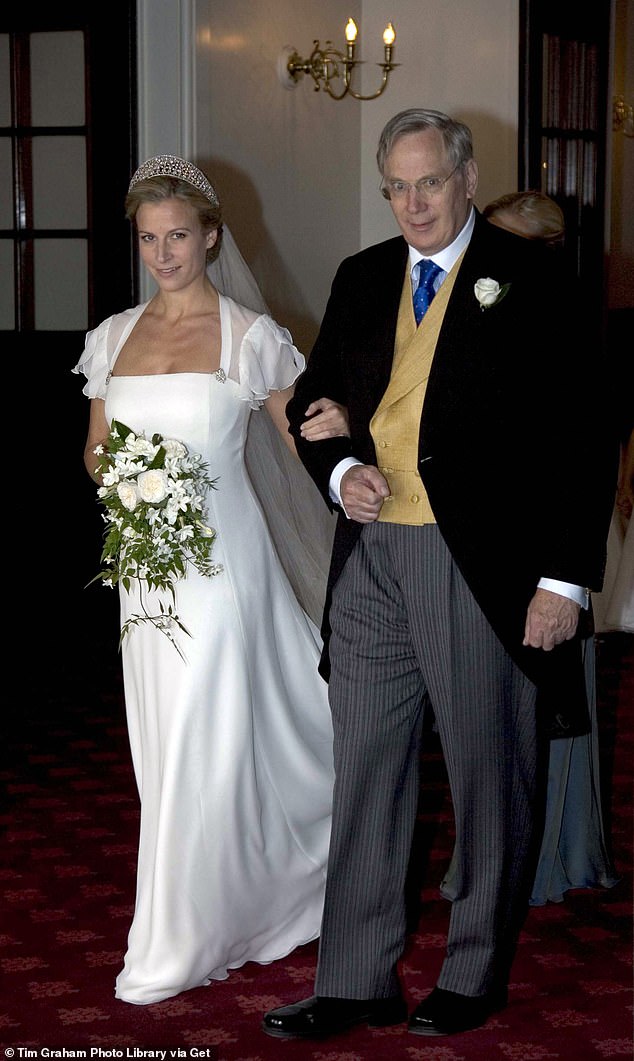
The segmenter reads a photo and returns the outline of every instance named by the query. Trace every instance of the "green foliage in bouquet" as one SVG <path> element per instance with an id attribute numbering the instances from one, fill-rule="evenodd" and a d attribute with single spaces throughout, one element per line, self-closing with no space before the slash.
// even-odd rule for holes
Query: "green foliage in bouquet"
<path id="1" fill-rule="evenodd" d="M 110 587 L 120 584 L 128 593 L 134 581 L 150 590 L 169 591 L 173 604 L 159 603 L 159 615 L 149 615 L 143 605 L 144 615 L 132 615 L 122 627 L 121 640 L 133 625 L 149 621 L 168 637 L 179 651 L 173 632 L 174 625 L 189 633 L 174 611 L 174 582 L 185 577 L 189 564 L 208 578 L 221 572 L 223 566 L 213 563 L 211 554 L 216 532 L 207 524 L 204 504 L 207 490 L 215 487 L 215 481 L 209 478 L 207 466 L 199 454 L 191 453 L 182 441 L 155 434 L 149 439 L 120 422 L 113 419 L 107 441 L 95 449 L 102 483 L 97 495 L 104 508 L 103 518 L 106 525 L 101 561 L 104 566 L 95 579 Z"/>

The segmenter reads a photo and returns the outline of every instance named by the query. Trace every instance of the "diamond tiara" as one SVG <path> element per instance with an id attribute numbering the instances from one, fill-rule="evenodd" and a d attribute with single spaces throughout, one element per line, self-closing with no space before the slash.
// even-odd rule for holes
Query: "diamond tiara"
<path id="1" fill-rule="evenodd" d="M 219 206 L 219 200 L 215 190 L 201 170 L 191 163 L 179 157 L 171 155 L 160 155 L 152 158 L 143 163 L 136 171 L 131 178 L 128 191 L 131 191 L 134 186 L 142 181 L 157 176 L 168 176 L 176 178 L 190 184 L 203 194 L 214 206 Z"/>

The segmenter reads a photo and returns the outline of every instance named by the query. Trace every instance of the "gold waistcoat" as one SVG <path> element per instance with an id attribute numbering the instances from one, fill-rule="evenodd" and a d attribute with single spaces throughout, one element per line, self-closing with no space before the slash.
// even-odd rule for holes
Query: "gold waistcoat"
<path id="1" fill-rule="evenodd" d="M 419 326 L 415 322 L 409 264 L 406 269 L 397 322 L 393 364 L 389 383 L 370 424 L 379 469 L 389 483 L 391 494 L 384 502 L 379 517 L 380 521 L 412 525 L 435 523 L 435 518 L 418 471 L 418 443 L 423 402 L 435 348 L 446 308 L 461 261 L 462 254 L 439 289 Z"/>

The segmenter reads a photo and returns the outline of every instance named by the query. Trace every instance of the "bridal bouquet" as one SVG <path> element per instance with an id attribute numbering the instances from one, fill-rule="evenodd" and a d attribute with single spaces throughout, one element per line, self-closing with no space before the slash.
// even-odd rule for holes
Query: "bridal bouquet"
<path id="1" fill-rule="evenodd" d="M 174 603 L 174 582 L 186 576 L 187 564 L 191 564 L 202 574 L 210 577 L 222 571 L 222 566 L 212 563 L 211 551 L 217 532 L 205 523 L 204 496 L 206 489 L 215 487 L 199 454 L 190 453 L 182 442 L 155 434 L 150 439 L 114 419 L 106 442 L 95 449 L 103 484 L 98 491 L 98 497 L 104 506 L 105 538 L 101 558 L 103 569 L 92 581 L 100 580 L 107 586 L 121 585 L 128 592 L 134 579 L 144 583 L 149 590 L 169 590 Z M 171 605 L 159 604 L 159 615 L 149 615 L 142 604 L 144 615 L 132 615 L 122 627 L 121 641 L 132 625 L 149 622 L 166 635 L 180 653 L 173 635 L 174 625 L 189 634 Z"/>

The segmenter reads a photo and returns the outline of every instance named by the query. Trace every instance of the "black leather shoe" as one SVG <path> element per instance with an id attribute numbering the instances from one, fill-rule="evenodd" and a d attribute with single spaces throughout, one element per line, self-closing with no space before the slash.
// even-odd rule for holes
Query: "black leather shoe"
<path id="1" fill-rule="evenodd" d="M 482 996 L 470 997 L 436 987 L 413 1012 L 408 1024 L 408 1031 L 416 1035 L 438 1036 L 455 1034 L 477 1028 L 484 1024 L 493 1013 L 505 1008 L 508 1000 L 506 989 L 494 990 Z"/>
<path id="2" fill-rule="evenodd" d="M 371 1027 L 382 1027 L 404 1022 L 407 1018 L 407 1007 L 403 998 L 399 995 L 390 998 L 363 1000 L 315 996 L 299 1002 L 272 1010 L 265 1014 L 262 1026 L 265 1033 L 280 1038 L 322 1039 L 337 1034 L 355 1025 L 364 1023 Z"/>

